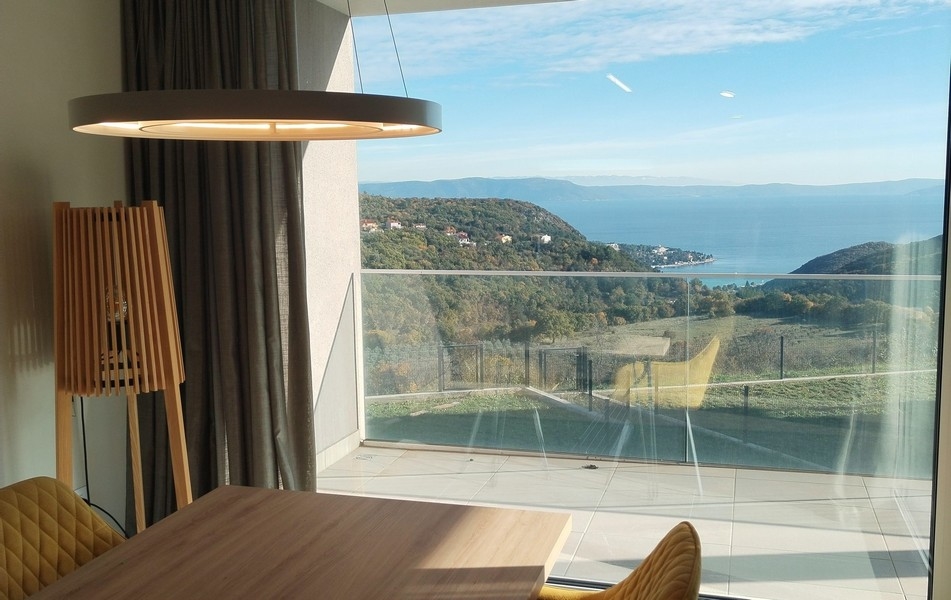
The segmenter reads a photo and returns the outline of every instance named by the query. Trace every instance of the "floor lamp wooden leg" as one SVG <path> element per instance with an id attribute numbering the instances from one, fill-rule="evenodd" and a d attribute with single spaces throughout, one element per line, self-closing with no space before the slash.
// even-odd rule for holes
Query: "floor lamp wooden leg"
<path id="1" fill-rule="evenodd" d="M 72 394 L 62 390 L 57 390 L 55 397 L 55 422 L 56 444 L 56 473 L 57 479 L 73 489 L 73 471 L 72 450 L 73 446 L 72 401 Z"/>
<path id="2" fill-rule="evenodd" d="M 134 496 L 134 503 L 137 532 L 142 532 L 146 527 L 145 509 L 140 437 L 137 404 L 137 398 L 135 394 L 127 389 L 127 406 L 130 444 L 130 455 Z"/>
<path id="3" fill-rule="evenodd" d="M 178 384 L 174 384 L 164 392 L 169 436 L 169 441 L 176 495 L 177 505 L 180 509 L 192 501 L 192 496 L 183 421 L 180 391 Z"/>

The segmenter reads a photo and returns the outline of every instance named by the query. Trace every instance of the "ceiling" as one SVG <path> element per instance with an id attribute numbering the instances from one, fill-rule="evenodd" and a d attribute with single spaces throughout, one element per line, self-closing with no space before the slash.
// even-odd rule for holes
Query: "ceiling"
<path id="1" fill-rule="evenodd" d="M 389 14 L 422 12 L 517 5 L 543 3 L 567 0 L 349 0 L 349 8 L 347 0 L 318 0 L 344 14 L 350 14 L 355 17 Z"/>

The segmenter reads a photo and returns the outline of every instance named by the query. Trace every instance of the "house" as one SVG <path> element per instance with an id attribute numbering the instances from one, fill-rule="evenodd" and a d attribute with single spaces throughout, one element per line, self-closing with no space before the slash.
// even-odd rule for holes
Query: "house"
<path id="1" fill-rule="evenodd" d="M 76 134 L 63 125 L 67 100 L 78 96 L 119 91 L 123 83 L 119 3 L 114 0 L 66 2 L 59 0 L 0 0 L 0 142 L 0 256 L 0 331 L 6 340 L 0 365 L 0 485 L 38 474 L 55 472 L 53 397 L 50 249 L 52 202 L 69 201 L 75 205 L 100 206 L 126 198 L 123 141 Z M 308 288 L 314 398 L 318 398 L 315 421 L 319 469 L 359 447 L 362 432 L 356 399 L 361 385 L 355 363 L 360 338 L 358 307 L 360 272 L 355 146 L 347 141 L 330 145 L 307 144 L 303 151 L 307 169 L 322 185 L 304 182 L 306 234 L 321 243 L 308 244 L 308 279 L 320 283 Z M 100 502 L 116 515 L 125 513 L 125 398 L 89 398 L 83 402 L 90 456 L 90 479 L 96 482 Z M 301 1 L 298 6 L 321 14 L 321 26 L 339 36 L 301 36 L 301 53 L 321 59 L 325 79 L 341 90 L 353 71 L 344 3 L 334 2 L 337 10 Z M 935 598 L 951 598 L 947 556 L 951 539 L 951 471 L 947 452 L 951 434 L 951 410 L 940 411 L 935 539 Z M 541 244 L 551 243 L 551 235 L 539 236 Z M 80 428 L 79 408 L 73 426 Z M 465 6 L 467 0 L 456 0 L 452 5 Z M 471 6 L 488 4 L 472 0 Z"/>
<path id="2" fill-rule="evenodd" d="M 512 236 L 510 235 L 500 233 L 496 235 L 496 241 L 503 244 L 507 244 L 512 242 Z"/>
<path id="3" fill-rule="evenodd" d="M 400 221 L 393 219 L 386 220 L 384 225 L 385 229 L 391 230 L 395 230 L 402 229 L 402 225 Z"/>
<path id="4" fill-rule="evenodd" d="M 361 226 L 361 230 L 365 232 L 377 232 L 380 228 L 379 223 L 372 219 L 362 219 L 360 224 Z"/>

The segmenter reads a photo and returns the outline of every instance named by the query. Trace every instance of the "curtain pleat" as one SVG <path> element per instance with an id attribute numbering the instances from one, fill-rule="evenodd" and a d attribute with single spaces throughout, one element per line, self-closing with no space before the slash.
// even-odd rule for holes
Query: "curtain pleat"
<path id="1" fill-rule="evenodd" d="M 182 392 L 193 491 L 196 497 L 223 483 L 313 490 L 316 484 L 312 394 L 305 280 L 301 171 L 302 149 L 299 143 L 209 142 L 152 140 L 129 140 L 127 152 L 131 201 L 157 200 L 165 209 L 181 324 L 186 377 Z M 293 0 L 122 0 L 125 80 L 127 90 L 189 89 L 296 89 L 295 25 Z M 153 522 L 173 510 L 174 498 L 167 449 L 164 410 L 160 398 L 139 398 L 148 517 Z"/>

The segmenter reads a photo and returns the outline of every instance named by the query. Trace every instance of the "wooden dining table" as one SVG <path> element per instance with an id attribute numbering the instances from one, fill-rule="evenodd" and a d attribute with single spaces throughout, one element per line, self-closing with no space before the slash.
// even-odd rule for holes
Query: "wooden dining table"
<path id="1" fill-rule="evenodd" d="M 571 516 L 565 513 L 336 494 L 221 486 L 42 590 L 35 598 L 223 599 L 238 598 L 274 599 L 293 598 L 340 600 L 494 599 L 528 600 L 536 597 L 571 529 Z"/>

